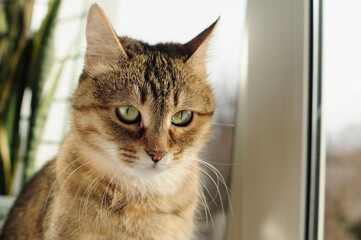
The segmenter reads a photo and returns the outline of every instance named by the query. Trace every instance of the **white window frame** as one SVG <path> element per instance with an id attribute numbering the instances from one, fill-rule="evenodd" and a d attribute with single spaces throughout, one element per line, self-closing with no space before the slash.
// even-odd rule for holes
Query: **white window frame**
<path id="1" fill-rule="evenodd" d="M 243 56 L 237 112 L 231 185 L 231 200 L 232 206 L 229 210 L 227 240 L 284 240 L 323 239 L 322 214 L 323 208 L 319 203 L 323 200 L 321 162 L 320 131 L 319 69 L 319 8 L 321 0 L 272 0 L 268 1 L 258 0 L 248 0 Z"/>

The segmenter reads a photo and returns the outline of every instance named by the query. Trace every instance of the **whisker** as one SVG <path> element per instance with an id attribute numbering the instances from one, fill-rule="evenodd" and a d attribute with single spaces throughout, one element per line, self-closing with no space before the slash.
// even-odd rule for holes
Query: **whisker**
<path id="1" fill-rule="evenodd" d="M 204 209 L 207 226 L 209 224 L 208 219 L 209 217 L 210 219 L 214 230 L 215 228 L 215 226 L 213 218 L 210 210 L 208 205 L 203 191 L 200 185 L 197 186 L 199 187 L 200 199 Z M 190 176 L 197 184 L 201 183 L 191 174 L 185 176 L 188 180 Z"/>
<path id="2" fill-rule="evenodd" d="M 231 128 L 235 127 L 235 124 L 230 124 L 222 123 L 212 122 L 212 125 L 222 126 L 227 127 L 233 127 Z"/>
<path id="3" fill-rule="evenodd" d="M 220 163 L 212 161 L 204 160 L 204 162 L 208 162 L 209 163 L 218 165 L 223 166 L 231 166 L 240 165 L 238 162 L 237 164 L 231 163 Z"/>
<path id="4" fill-rule="evenodd" d="M 73 164 L 78 161 L 82 159 L 82 157 L 81 157 L 77 159 L 72 161 L 61 170 L 61 171 L 54 181 L 50 189 L 45 202 L 41 218 L 41 223 L 42 223 L 44 215 L 45 215 L 45 209 L 47 205 L 50 195 L 58 179 L 62 174 L 65 170 L 67 168 L 72 164 Z"/>
<path id="5" fill-rule="evenodd" d="M 213 196 L 210 192 L 208 188 L 207 189 L 206 185 L 201 181 L 199 182 L 202 186 L 207 192 L 209 196 L 210 196 L 212 201 L 209 203 L 207 203 L 208 205 L 213 202 L 217 207 L 218 210 L 220 210 L 217 205 L 216 202 L 216 198 L 218 193 L 216 192 L 217 193 Z"/>
<path id="6" fill-rule="evenodd" d="M 224 185 L 224 186 L 231 194 L 231 190 L 228 187 L 224 178 L 223 177 L 223 176 L 218 169 L 208 162 L 206 161 L 204 161 L 200 159 L 195 158 L 191 158 L 191 159 L 196 160 L 196 161 L 201 163 L 213 172 L 218 176 L 219 176 L 221 181 Z"/>
<path id="7" fill-rule="evenodd" d="M 211 224 L 212 222 L 213 229 L 215 229 L 215 226 L 213 218 L 210 210 L 208 205 L 206 201 L 206 198 L 203 191 L 202 190 L 201 188 L 200 193 L 200 198 L 205 211 L 205 215 L 207 226 L 209 223 L 208 217 L 209 218 L 211 219 Z"/>
<path id="8" fill-rule="evenodd" d="M 90 164 L 90 163 L 95 161 L 97 159 L 93 159 L 93 160 L 87 162 L 83 164 L 71 172 L 62 184 L 60 188 L 59 189 L 59 195 L 61 195 L 62 191 L 65 186 L 66 183 L 75 172 L 86 165 Z"/>
<path id="9" fill-rule="evenodd" d="M 102 197 L 101 204 L 100 208 L 101 218 L 103 218 L 102 216 L 103 210 L 102 212 L 103 207 L 103 203 L 105 195 L 115 176 L 112 176 L 112 177 L 109 182 L 103 193 Z M 104 222 L 104 221 L 101 222 L 103 226 Z"/>
<path id="10" fill-rule="evenodd" d="M 73 206 L 74 203 L 77 197 L 82 186 L 85 182 L 85 179 L 87 179 L 92 176 L 95 172 L 100 166 L 95 168 L 94 168 L 84 177 L 83 178 L 81 182 L 80 181 L 80 185 L 78 185 L 78 188 L 76 193 L 74 197 L 70 206 L 67 214 L 69 214 L 72 206 Z"/>
<path id="11" fill-rule="evenodd" d="M 225 163 L 212 161 L 205 159 L 204 160 L 198 159 L 198 160 L 206 162 L 217 165 L 224 166 L 234 166 L 241 165 L 241 163 Z M 203 155 L 206 150 L 200 151 L 202 152 L 196 151 L 190 151 L 188 149 L 186 153 L 192 153 L 199 154 Z M 210 153 L 211 156 L 214 152 L 212 151 L 213 150 L 208 150 L 207 153 Z M 193 157 L 192 158 L 193 160 Z"/>
<path id="12" fill-rule="evenodd" d="M 218 209 L 218 210 L 222 210 L 221 211 L 223 214 L 224 212 L 225 211 L 222 197 L 221 193 L 219 189 L 219 179 L 217 175 L 216 174 L 217 178 L 217 184 L 216 182 L 210 175 L 210 174 L 206 172 L 206 171 L 199 167 L 198 168 L 199 170 L 207 176 L 208 176 L 208 178 L 212 181 L 215 186 L 217 191 L 216 192 L 215 198 L 217 195 L 218 194 L 220 200 L 221 208 L 221 209 L 217 206 L 217 203 L 216 206 Z M 226 221 L 224 217 L 224 222 L 226 225 Z M 210 194 L 209 192 L 210 196 L 213 196 Z M 197 165 L 193 165 L 196 166 L 197 168 Z"/>
<path id="13" fill-rule="evenodd" d="M 83 203 L 84 196 L 86 196 L 89 190 L 92 185 L 97 179 L 97 177 L 95 177 L 95 179 L 91 182 L 92 183 L 88 185 L 81 198 L 79 205 L 79 210 L 78 214 L 79 220 L 79 228 L 81 233 L 81 217 L 84 212 L 85 202 L 84 200 L 83 209 L 82 208 L 81 205 L 82 207 L 82 201 Z M 97 170 L 101 167 L 99 166 L 96 168 L 95 169 Z M 95 171 L 90 175 L 93 175 L 96 171 Z M 97 174 L 101 173 L 98 171 L 97 171 Z M 88 227 L 88 223 L 87 225 L 84 226 Z M 81 210 L 81 208 L 82 209 L 82 213 Z"/>
<path id="14" fill-rule="evenodd" d="M 92 186 L 90 190 L 88 193 L 86 201 L 84 207 L 85 213 L 85 217 L 87 222 L 87 226 L 91 225 L 89 223 L 87 211 L 88 208 L 87 207 L 89 202 L 89 198 L 91 194 L 95 187 L 99 182 L 106 174 L 105 173 L 101 176 L 100 176 L 93 181 L 90 186 Z M 94 181 L 96 181 L 96 182 L 93 187 L 92 184 L 93 186 Z"/>
<path id="15" fill-rule="evenodd" d="M 88 185 L 81 197 L 79 204 L 79 209 L 78 213 L 79 221 L 78 220 L 79 224 L 79 231 L 82 232 L 81 227 L 81 207 L 83 200 L 84 196 L 87 194 L 88 190 L 91 185 Z M 99 170 L 101 166 L 100 165 L 96 167 L 93 170 L 87 174 L 87 176 L 84 177 L 83 180 L 85 182 L 85 177 L 86 177 L 86 180 L 87 179 L 92 176 L 93 176 L 94 173 L 98 174 L 100 172 L 96 170 Z M 79 188 L 78 189 L 79 191 Z"/>
<path id="16" fill-rule="evenodd" d="M 219 177 L 226 190 L 227 197 L 230 209 L 232 215 L 233 217 L 233 208 L 230 199 L 230 194 L 233 194 L 229 187 L 227 185 L 225 179 L 224 179 L 222 174 L 219 171 L 219 170 L 212 165 L 206 162 L 201 160 L 202 159 L 191 158 L 194 160 L 199 161 L 197 162 L 201 163 L 214 173 L 216 174 L 217 178 Z"/>

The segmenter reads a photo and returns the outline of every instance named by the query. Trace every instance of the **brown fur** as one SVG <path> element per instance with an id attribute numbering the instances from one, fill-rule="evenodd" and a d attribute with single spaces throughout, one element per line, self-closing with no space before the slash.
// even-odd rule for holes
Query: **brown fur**
<path id="1" fill-rule="evenodd" d="M 85 61 L 85 66 L 72 101 L 70 130 L 55 161 L 48 163 L 25 187 L 11 211 L 0 239 L 158 239 L 189 239 L 194 231 L 194 218 L 199 198 L 199 167 L 194 159 L 207 138 L 214 109 L 213 95 L 205 80 L 206 76 L 204 58 L 208 40 L 215 24 L 186 44 L 159 44 L 153 46 L 124 37 L 117 38 L 103 12 L 97 5 L 93 5 L 88 15 L 87 36 L 88 44 Z M 114 109 L 121 106 L 133 106 L 141 112 L 141 122 L 132 124 L 125 124 L 118 119 Z M 189 125 L 182 127 L 171 125 L 171 118 L 177 111 L 188 110 L 193 111 L 193 117 Z M 146 150 L 168 152 L 157 164 L 153 163 L 151 157 L 147 155 Z"/>

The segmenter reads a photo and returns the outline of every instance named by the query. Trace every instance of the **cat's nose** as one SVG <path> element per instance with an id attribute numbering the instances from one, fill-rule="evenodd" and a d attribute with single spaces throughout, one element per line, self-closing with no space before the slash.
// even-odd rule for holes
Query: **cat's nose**
<path id="1" fill-rule="evenodd" d="M 167 152 L 165 151 L 147 151 L 146 149 L 147 154 L 152 158 L 153 162 L 158 163 L 156 162 L 160 161 L 163 156 L 167 154 Z"/>

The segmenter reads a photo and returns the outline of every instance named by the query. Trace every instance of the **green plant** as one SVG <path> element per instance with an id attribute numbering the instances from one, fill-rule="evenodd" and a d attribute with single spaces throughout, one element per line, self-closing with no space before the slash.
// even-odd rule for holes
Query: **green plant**
<path id="1" fill-rule="evenodd" d="M 16 173 L 21 161 L 24 163 L 24 179 L 28 179 L 33 173 L 34 157 L 44 127 L 45 117 L 54 94 L 59 74 L 49 77 L 49 72 L 54 60 L 51 41 L 52 32 L 61 0 L 53 0 L 49 2 L 47 13 L 38 30 L 31 32 L 29 28 L 32 16 L 34 0 L 11 0 L 0 2 L 0 118 L 0 194 L 12 195 L 12 187 Z M 30 112 L 28 128 L 21 131 L 25 131 L 25 139 L 21 139 L 20 131 L 21 112 L 29 102 L 23 101 L 25 92 L 31 95 Z M 22 143 L 26 145 L 25 152 L 20 154 L 20 147 Z M 50 90 L 44 89 L 44 85 L 50 82 Z M 57 73 L 61 73 L 61 68 L 59 68 Z"/>

